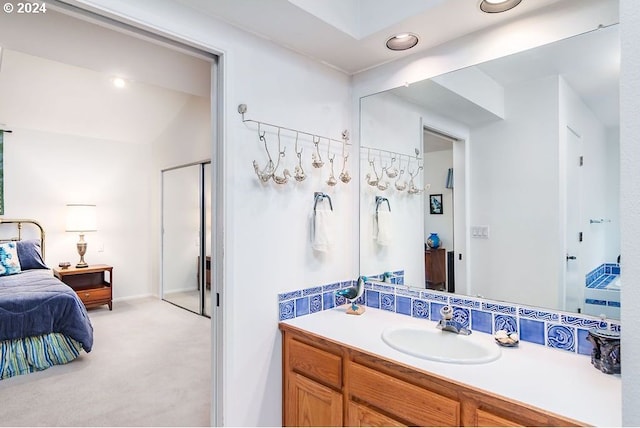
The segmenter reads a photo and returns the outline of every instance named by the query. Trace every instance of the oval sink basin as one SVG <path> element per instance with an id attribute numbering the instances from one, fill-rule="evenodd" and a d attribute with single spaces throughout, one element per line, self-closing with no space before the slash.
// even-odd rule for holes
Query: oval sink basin
<path id="1" fill-rule="evenodd" d="M 501 349 L 491 340 L 483 341 L 483 337 L 478 337 L 473 335 L 465 336 L 449 332 L 444 332 L 433 327 L 398 326 L 385 329 L 382 333 L 382 340 L 391 347 L 401 352 L 420 358 L 448 363 L 467 364 L 478 364 L 487 363 L 498 359 L 501 355 Z"/>

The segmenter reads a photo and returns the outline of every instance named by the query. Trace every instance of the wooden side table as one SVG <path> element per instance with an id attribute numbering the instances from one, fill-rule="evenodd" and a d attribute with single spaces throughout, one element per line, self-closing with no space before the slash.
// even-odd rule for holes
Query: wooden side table
<path id="1" fill-rule="evenodd" d="M 425 250 L 425 270 L 426 288 L 444 291 L 446 290 L 445 283 L 446 285 L 446 250 L 443 248 L 438 248 L 436 249 L 429 249 Z"/>
<path id="2" fill-rule="evenodd" d="M 64 283 L 72 288 L 78 295 L 87 309 L 93 307 L 100 306 L 106 304 L 109 306 L 109 310 L 112 310 L 112 289 L 113 283 L 112 270 L 112 266 L 99 264 L 100 265 L 91 265 L 86 268 L 80 268 L 70 267 L 65 269 L 57 268 L 53 268 L 54 276 Z"/>

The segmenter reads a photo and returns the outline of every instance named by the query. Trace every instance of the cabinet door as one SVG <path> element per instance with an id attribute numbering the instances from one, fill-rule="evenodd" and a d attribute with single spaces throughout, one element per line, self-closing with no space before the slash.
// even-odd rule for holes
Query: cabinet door
<path id="1" fill-rule="evenodd" d="M 372 409 L 351 401 L 349 402 L 348 417 L 348 426 L 355 427 L 374 427 L 397 426 L 407 426 Z"/>
<path id="2" fill-rule="evenodd" d="M 343 419 L 342 398 L 342 394 L 296 373 L 290 372 L 287 377 L 287 394 L 285 398 L 285 426 L 342 426 Z"/>

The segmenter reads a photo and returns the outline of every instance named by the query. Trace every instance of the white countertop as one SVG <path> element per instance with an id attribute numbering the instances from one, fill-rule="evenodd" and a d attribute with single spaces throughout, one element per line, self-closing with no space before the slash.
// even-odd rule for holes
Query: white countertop
<path id="1" fill-rule="evenodd" d="M 417 358 L 397 351 L 384 343 L 381 338 L 382 331 L 389 326 L 410 325 L 436 329 L 436 323 L 369 307 L 362 316 L 347 315 L 344 306 L 282 322 L 342 344 L 429 372 L 455 381 L 512 399 L 594 426 L 621 426 L 621 376 L 604 374 L 592 366 L 589 357 L 521 341 L 517 348 L 501 348 L 502 354 L 496 361 L 482 364 L 451 364 Z M 474 331 L 468 339 L 494 342 L 492 335 Z"/>

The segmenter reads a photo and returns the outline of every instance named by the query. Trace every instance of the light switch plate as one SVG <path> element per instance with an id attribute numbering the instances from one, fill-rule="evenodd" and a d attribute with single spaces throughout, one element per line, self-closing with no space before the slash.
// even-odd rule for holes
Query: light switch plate
<path id="1" fill-rule="evenodd" d="M 473 238 L 484 239 L 488 239 L 489 237 L 489 226 L 487 225 L 484 225 L 480 226 L 472 226 L 471 229 L 471 237 Z"/>

